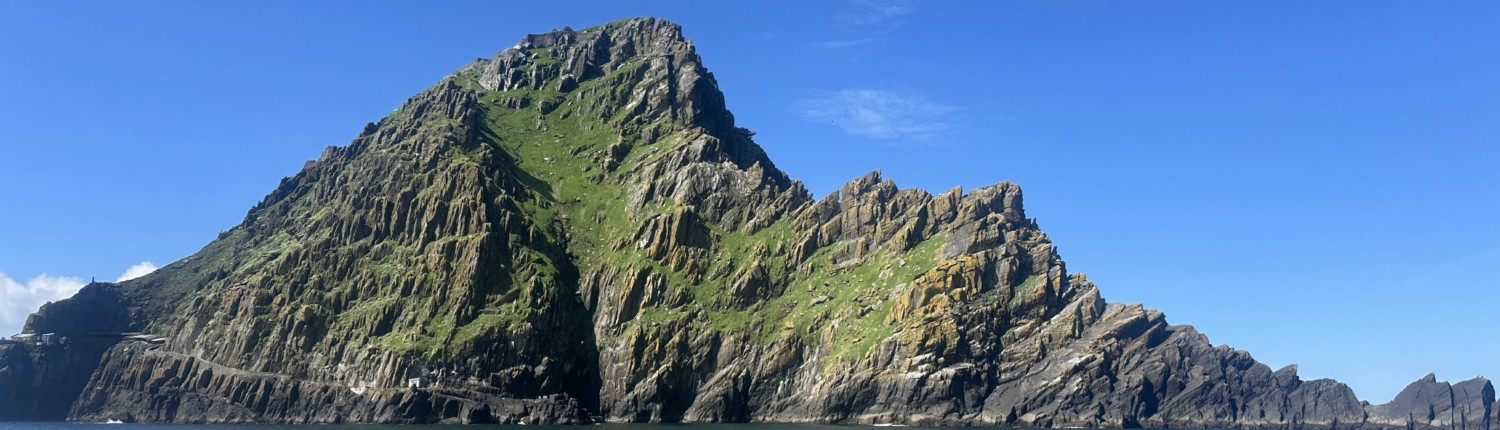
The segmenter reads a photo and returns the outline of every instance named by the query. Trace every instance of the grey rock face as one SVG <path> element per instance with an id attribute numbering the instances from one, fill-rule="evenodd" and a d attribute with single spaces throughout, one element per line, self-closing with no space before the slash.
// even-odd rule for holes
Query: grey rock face
<path id="1" fill-rule="evenodd" d="M 65 345 L 32 345 L 12 343 L 0 343 L 0 421 L 32 421 L 55 420 L 67 416 L 70 405 L 77 399 L 98 363 L 100 354 L 113 343 L 86 339 L 77 339 Z"/>
<path id="2" fill-rule="evenodd" d="M 187 259 L 125 284 L 93 284 L 76 297 L 47 306 L 31 319 L 28 330 L 61 333 L 81 341 L 50 349 L 0 344 L 0 418 L 201 422 L 742 422 L 747 421 L 1117 427 L 1493 430 L 1494 388 L 1482 378 L 1453 385 L 1424 379 L 1388 405 L 1367 406 L 1336 380 L 1301 381 L 1294 367 L 1273 371 L 1244 352 L 1213 344 L 1190 326 L 1170 325 L 1159 311 L 1107 302 L 1086 276 L 1070 273 L 1055 247 L 1024 209 L 1021 189 L 1011 182 L 933 195 L 869 173 L 819 200 L 777 168 L 726 108 L 717 84 L 677 25 L 648 18 L 528 36 L 516 46 L 467 66 L 409 100 L 391 116 L 366 127 L 349 146 L 329 149 L 250 211 L 244 222 Z"/>
<path id="3" fill-rule="evenodd" d="M 1492 403 L 1490 406 L 1491 413 L 1489 418 L 1488 423 L 1490 429 L 1494 429 L 1500 426 L 1500 406 Z"/>
<path id="4" fill-rule="evenodd" d="M 1452 385 L 1447 382 L 1439 382 L 1432 373 L 1422 379 L 1409 385 L 1389 403 L 1368 407 L 1369 422 L 1394 428 L 1491 429 L 1493 424 L 1491 418 L 1495 401 L 1495 388 L 1489 380 L 1479 377 Z"/>

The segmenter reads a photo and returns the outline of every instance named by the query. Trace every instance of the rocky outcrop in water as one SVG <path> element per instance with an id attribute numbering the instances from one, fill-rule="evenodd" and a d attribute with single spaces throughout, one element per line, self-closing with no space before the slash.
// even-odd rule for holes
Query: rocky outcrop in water
<path id="1" fill-rule="evenodd" d="M 1437 381 L 1435 375 L 1430 374 L 1422 379 L 1409 385 L 1389 403 L 1368 407 L 1370 422 L 1389 427 L 1402 428 L 1490 429 L 1496 424 L 1493 418 L 1496 393 L 1492 382 L 1482 377 L 1453 384 Z"/>
<path id="2" fill-rule="evenodd" d="M 723 94 L 678 26 L 660 20 L 639 19 L 527 37 L 514 47 L 466 66 L 413 98 L 344 147 L 330 148 L 250 210 L 244 221 L 192 256 L 134 281 L 90 285 L 78 297 L 46 306 L 27 325 L 31 332 L 54 332 L 75 341 L 59 346 L 0 345 L 0 419 L 314 423 L 347 422 L 820 422 L 1112 427 L 1375 428 L 1491 430 L 1494 388 L 1481 378 L 1451 386 L 1425 380 L 1388 405 L 1367 406 L 1335 380 L 1302 381 L 1294 367 L 1273 371 L 1243 351 L 1212 345 L 1204 335 L 1141 306 L 1108 303 L 1084 275 L 1069 272 L 1053 244 L 1024 209 L 1021 188 L 1009 183 L 932 195 L 871 173 L 818 200 L 779 170 L 726 109 Z"/>

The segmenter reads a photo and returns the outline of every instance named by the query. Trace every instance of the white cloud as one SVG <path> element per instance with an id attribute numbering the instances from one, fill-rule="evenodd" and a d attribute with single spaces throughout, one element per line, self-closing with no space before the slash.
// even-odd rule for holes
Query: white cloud
<path id="1" fill-rule="evenodd" d="M 916 11 L 920 0 L 850 0 L 839 15 L 840 19 L 851 24 L 860 25 L 879 25 L 898 24 L 901 18 Z"/>
<path id="2" fill-rule="evenodd" d="M 845 49 L 886 41 L 886 35 L 896 28 L 904 24 L 904 17 L 916 11 L 921 0 L 848 0 L 837 16 L 837 20 L 840 24 L 835 33 L 842 36 L 819 42 L 815 42 L 815 46 L 826 49 Z"/>
<path id="3" fill-rule="evenodd" d="M 145 261 L 131 266 L 124 271 L 114 282 L 122 282 L 140 277 L 155 271 L 158 267 L 149 261 Z"/>
<path id="4" fill-rule="evenodd" d="M 6 336 L 20 331 L 30 313 L 34 312 L 44 303 L 63 299 L 71 296 L 85 285 L 84 279 L 73 277 L 52 276 L 44 274 L 33 277 L 23 282 L 19 282 L 0 271 L 0 335 Z"/>
<path id="5" fill-rule="evenodd" d="M 21 282 L 0 271 L 0 336 L 7 336 L 21 331 L 27 317 L 38 310 L 43 304 L 71 297 L 88 283 L 80 277 L 56 276 L 44 274 L 38 275 Z M 120 282 L 149 274 L 158 268 L 153 263 L 146 261 L 131 266 L 124 271 L 115 282 Z"/>
<path id="6" fill-rule="evenodd" d="M 883 90 L 861 89 L 848 89 L 840 91 L 821 94 L 798 103 L 798 109 L 808 121 L 829 123 L 852 135 L 887 140 L 901 140 L 913 143 L 928 143 L 945 135 L 951 128 L 947 117 L 954 109 L 949 106 L 929 100 L 922 96 Z"/>
<path id="7" fill-rule="evenodd" d="M 863 38 L 849 39 L 834 40 L 819 42 L 815 44 L 819 47 L 827 49 L 836 49 L 849 48 L 873 42 L 877 39 L 874 38 L 867 37 Z"/>

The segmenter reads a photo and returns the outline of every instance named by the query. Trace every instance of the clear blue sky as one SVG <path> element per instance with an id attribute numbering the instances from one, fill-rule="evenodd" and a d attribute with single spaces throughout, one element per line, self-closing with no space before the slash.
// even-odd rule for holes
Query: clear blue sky
<path id="1" fill-rule="evenodd" d="M 725 91 L 730 107 L 780 165 L 820 196 L 877 167 L 903 186 L 936 190 L 1013 180 L 1025 188 L 1027 209 L 1058 244 L 1072 271 L 1089 273 L 1110 301 L 1143 303 L 1166 312 L 1171 322 L 1194 324 L 1215 342 L 1247 350 L 1274 367 L 1299 362 L 1304 378 L 1333 377 L 1351 384 L 1363 398 L 1379 403 L 1431 370 L 1452 381 L 1482 374 L 1500 378 L 1500 281 L 1500 36 L 1500 2 L 1317 1 L 963 2 L 873 1 L 752 3 L 503 2 L 13 2 L 0 11 L 0 270 L 0 332 L 14 332 L 19 312 L 92 276 L 111 281 L 137 262 L 163 264 L 184 257 L 241 220 L 247 209 L 328 145 L 345 145 L 363 127 L 457 67 L 515 44 L 523 35 L 568 26 L 580 28 L 634 15 L 663 17 L 683 24 Z"/>

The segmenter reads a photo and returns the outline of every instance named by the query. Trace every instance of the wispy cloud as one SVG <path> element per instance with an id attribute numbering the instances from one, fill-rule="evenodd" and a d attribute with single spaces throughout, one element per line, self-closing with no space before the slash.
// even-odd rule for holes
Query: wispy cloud
<path id="1" fill-rule="evenodd" d="M 0 271 L 0 337 L 19 332 L 29 314 L 35 311 L 44 303 L 63 299 L 71 296 L 85 285 L 84 279 L 73 277 L 52 276 L 44 274 L 33 277 L 23 282 L 17 281 Z"/>
<path id="2" fill-rule="evenodd" d="M 868 26 L 898 24 L 902 18 L 916 11 L 921 1 L 917 0 L 849 0 L 837 17 L 842 21 L 850 24 Z"/>
<path id="3" fill-rule="evenodd" d="M 124 271 L 114 282 L 122 282 L 140 277 L 155 271 L 158 267 L 149 261 L 145 261 L 131 266 Z"/>
<path id="4" fill-rule="evenodd" d="M 910 143 L 930 143 L 946 135 L 952 129 L 947 116 L 955 110 L 950 106 L 930 100 L 919 95 L 885 90 L 863 89 L 847 89 L 842 91 L 822 93 L 797 103 L 797 109 L 809 121 L 831 124 L 852 135 L 877 139 L 899 141 Z"/>
<path id="5" fill-rule="evenodd" d="M 904 18 L 918 10 L 921 0 L 849 0 L 837 14 L 836 19 L 843 37 L 817 42 L 816 46 L 827 49 L 839 49 L 850 48 L 869 44 L 886 39 L 886 34 L 896 27 L 904 24 Z"/>
<path id="6" fill-rule="evenodd" d="M 878 39 L 874 38 L 870 38 L 847 39 L 818 42 L 817 46 L 822 48 L 831 49 L 835 49 L 848 48 L 872 42 Z"/>

